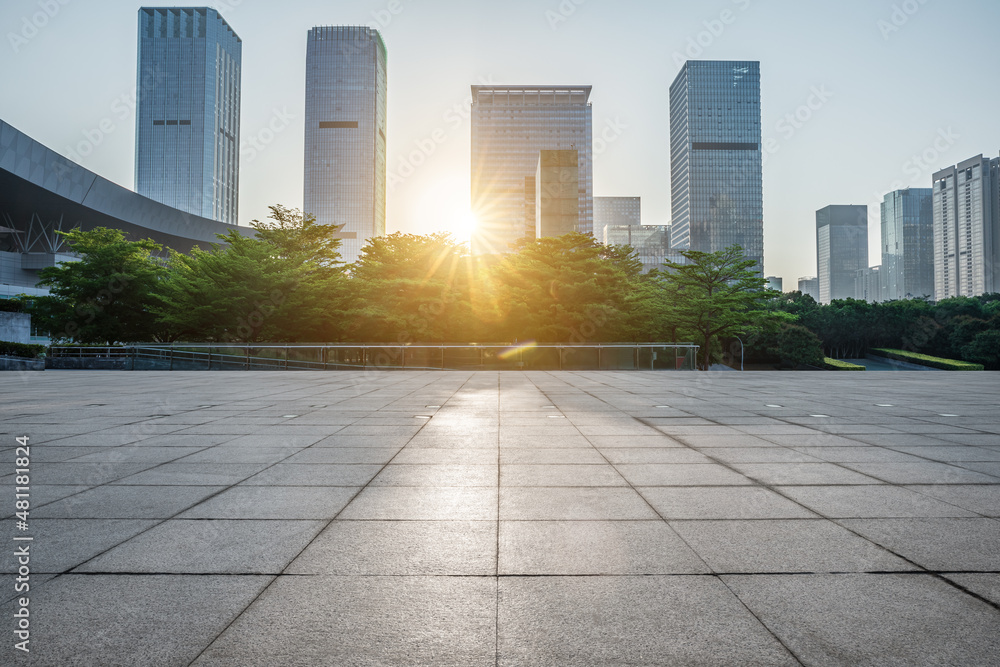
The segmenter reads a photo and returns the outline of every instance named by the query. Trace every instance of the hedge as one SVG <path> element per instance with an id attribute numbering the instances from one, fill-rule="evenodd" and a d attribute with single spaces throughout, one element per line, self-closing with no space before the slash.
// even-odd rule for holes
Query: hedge
<path id="1" fill-rule="evenodd" d="M 12 299 L 0 298 L 0 312 L 10 312 L 19 313 L 25 311 L 25 303 L 17 299 Z"/>
<path id="2" fill-rule="evenodd" d="M 46 349 L 45 346 L 36 344 L 25 344 L 13 342 L 0 341 L 0 356 L 10 356 L 24 358 L 36 358 L 42 356 Z"/>
<path id="3" fill-rule="evenodd" d="M 824 365 L 827 370 L 848 371 L 866 371 L 866 367 L 859 365 L 843 361 L 830 358 L 825 358 Z"/>
<path id="4" fill-rule="evenodd" d="M 878 348 L 869 350 L 871 354 L 887 358 L 950 371 L 983 371 L 985 367 L 981 364 L 978 364 L 955 360 L 946 359 L 922 354 L 893 349 Z"/>

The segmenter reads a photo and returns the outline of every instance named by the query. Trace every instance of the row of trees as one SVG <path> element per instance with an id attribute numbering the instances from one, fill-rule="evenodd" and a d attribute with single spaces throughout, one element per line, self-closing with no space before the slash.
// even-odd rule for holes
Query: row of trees
<path id="1" fill-rule="evenodd" d="M 977 297 L 956 297 L 933 303 L 923 299 L 904 300 L 873 304 L 854 299 L 838 300 L 828 305 L 819 305 L 809 296 L 797 292 L 783 295 L 771 303 L 774 309 L 794 315 L 799 323 L 813 332 L 820 338 L 828 356 L 836 358 L 863 358 L 871 348 L 892 348 L 983 364 L 989 369 L 1000 370 L 1000 294 L 990 294 Z"/>
<path id="2" fill-rule="evenodd" d="M 420 236 L 399 233 L 371 240 L 356 263 L 347 266 L 340 259 L 336 227 L 318 224 L 295 210 L 274 206 L 267 222 L 254 221 L 253 239 L 232 232 L 209 249 L 166 254 L 151 240 L 129 241 L 117 230 L 69 231 L 68 243 L 82 260 L 43 270 L 40 280 L 52 293 L 29 303 L 37 327 L 57 340 L 91 344 L 130 342 L 381 342 L 385 343 L 632 342 L 693 341 L 702 346 L 704 368 L 722 356 L 738 338 L 747 344 L 747 360 L 772 364 L 821 366 L 825 357 L 862 357 L 870 347 L 892 347 L 995 365 L 1000 344 L 1000 296 L 948 300 L 935 305 L 919 300 L 872 304 L 848 299 L 822 307 L 806 295 L 772 293 L 737 246 L 715 253 L 685 251 L 686 265 L 667 263 L 662 270 L 643 275 L 636 254 L 628 247 L 603 245 L 583 234 L 523 241 L 508 255 L 476 257 L 445 233 Z"/>
<path id="3" fill-rule="evenodd" d="M 41 280 L 52 295 L 35 299 L 30 306 L 38 327 L 59 340 L 90 344 L 149 341 L 466 343 L 473 342 L 641 342 L 692 340 L 704 346 L 706 366 L 721 353 L 721 342 L 728 336 L 777 329 L 796 318 L 768 306 L 773 295 L 737 246 L 718 253 L 687 252 L 687 266 L 671 265 L 646 276 L 632 248 L 602 245 L 582 234 L 522 241 L 513 253 L 475 258 L 448 234 L 417 235 L 395 234 L 371 240 L 355 264 L 341 263 L 336 227 L 318 224 L 295 210 L 274 206 L 267 222 L 254 221 L 253 239 L 231 232 L 208 250 L 166 254 L 152 240 L 129 241 L 117 230 L 69 231 L 68 243 L 81 260 L 43 270 Z"/>

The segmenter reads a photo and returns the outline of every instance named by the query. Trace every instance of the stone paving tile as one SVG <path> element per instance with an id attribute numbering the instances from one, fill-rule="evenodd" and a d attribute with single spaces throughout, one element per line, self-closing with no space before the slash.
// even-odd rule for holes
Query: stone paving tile
<path id="1" fill-rule="evenodd" d="M 1000 484 L 1000 479 L 983 473 L 969 470 L 959 466 L 929 461 L 913 463 L 854 463 L 846 462 L 841 465 L 869 476 L 892 484 L 974 484 L 979 483 Z"/>
<path id="2" fill-rule="evenodd" d="M 60 519 L 69 516 L 79 519 L 164 519 L 175 515 L 226 488 L 218 486 L 184 486 L 176 485 L 159 487 L 141 486 L 105 485 L 73 495 L 40 508 L 31 513 L 34 518 Z"/>
<path id="3" fill-rule="evenodd" d="M 258 473 L 270 464 L 264 463 L 189 463 L 183 461 L 163 464 L 109 483 L 115 485 L 123 485 L 170 486 L 174 485 L 207 486 L 226 486 L 240 482 Z"/>
<path id="4" fill-rule="evenodd" d="M 683 464 L 712 463 L 711 459 L 704 454 L 688 448 L 672 447 L 670 448 L 602 448 L 598 451 L 613 465 L 622 464 L 639 464 L 643 463 L 656 464 Z"/>
<path id="5" fill-rule="evenodd" d="M 672 526 L 692 549 L 716 572 L 723 573 L 839 572 L 861 572 L 917 570 L 914 566 L 841 527 L 823 520 L 764 520 L 760 521 L 688 521 L 674 522 Z"/>
<path id="6" fill-rule="evenodd" d="M 926 568 L 939 571 L 1000 571 L 1000 521 L 983 518 L 946 519 L 942 518 L 907 518 L 903 519 L 853 519 L 839 520 L 840 524 Z"/>
<path id="7" fill-rule="evenodd" d="M 495 521 L 338 521 L 329 525 L 287 568 L 288 574 L 331 575 L 345 576 L 358 575 L 408 576 L 431 575 L 460 576 L 491 576 L 496 573 L 497 551 L 497 525 Z"/>
<path id="8" fill-rule="evenodd" d="M 528 465 L 513 464 L 500 466 L 500 484 L 504 487 L 606 487 L 627 486 L 628 482 L 611 465 L 571 465 L 537 464 Z"/>
<path id="9" fill-rule="evenodd" d="M 605 487 L 550 488 L 540 487 L 503 487 L 500 493 L 500 520 L 648 520 L 657 518 L 656 514 L 636 491 L 627 488 Z"/>
<path id="10" fill-rule="evenodd" d="M 1000 495 L 996 486 L 976 485 L 963 486 L 959 485 L 916 485 L 906 487 L 921 494 L 933 497 L 973 512 L 992 517 L 1000 517 Z"/>
<path id="11" fill-rule="evenodd" d="M 241 610 L 261 592 L 272 578 L 261 576 L 210 576 L 64 575 L 32 591 L 31 609 L 41 611 L 31 617 L 31 665 L 100 665 L 104 667 L 126 667 L 134 665 L 187 665 L 240 614 Z M 10 665 L 23 663 L 6 641 L 0 656 L 0 662 Z"/>
<path id="12" fill-rule="evenodd" d="M 776 487 L 777 491 L 827 518 L 894 518 L 975 517 L 974 513 L 963 509 L 956 503 L 943 502 L 904 487 L 885 485 L 845 486 L 786 486 Z"/>
<path id="13" fill-rule="evenodd" d="M 193 520 L 171 519 L 131 539 L 77 568 L 73 572 L 200 574 L 279 574 L 323 527 L 324 521 L 256 520 Z"/>
<path id="14" fill-rule="evenodd" d="M 339 517 L 346 520 L 495 520 L 497 516 L 497 488 L 428 487 L 382 487 L 368 486 L 353 500 Z"/>
<path id="15" fill-rule="evenodd" d="M 709 573 L 709 569 L 666 523 L 659 521 L 501 521 L 500 526 L 500 540 L 499 571 L 501 575 L 632 575 Z"/>
<path id="16" fill-rule="evenodd" d="M 355 487 L 361 487 L 370 482 L 383 467 L 379 465 L 351 464 L 311 464 L 277 463 L 240 483 L 244 486 L 268 486 L 272 485 L 287 486 Z"/>
<path id="17" fill-rule="evenodd" d="M 975 573 L 963 573 L 961 574 L 945 574 L 945 578 L 958 584 L 968 590 L 1000 606 L 1000 574 L 996 573 L 983 574 Z"/>
<path id="18" fill-rule="evenodd" d="M 637 487 L 674 486 L 683 486 L 692 487 L 705 486 L 750 485 L 755 483 L 747 477 L 718 464 L 620 464 L 615 467 L 630 484 Z"/>
<path id="19" fill-rule="evenodd" d="M 699 577 L 611 577 L 503 578 L 499 588 L 498 645 L 498 665 L 697 665 L 734 666 L 795 665 L 799 664 L 718 579 Z"/>
<path id="20" fill-rule="evenodd" d="M 6 522 L 4 533 L 8 545 L 14 545 L 13 536 L 31 535 L 33 548 L 30 563 L 31 576 L 37 573 L 63 573 L 77 566 L 155 525 L 157 520 L 123 519 L 85 519 L 73 517 L 56 519 L 32 519 L 29 523 L 30 531 L 26 533 L 15 532 L 13 521 Z M 11 573 L 17 571 L 15 558 L 7 558 L 0 562 L 0 572 Z M 13 553 L 13 546 L 9 551 Z"/>
<path id="21" fill-rule="evenodd" d="M 814 513 L 766 488 L 754 487 L 701 487 L 685 488 L 650 487 L 637 489 L 665 520 L 684 519 L 698 520 L 717 519 L 749 519 L 816 518 Z"/>
<path id="22" fill-rule="evenodd" d="M 286 519 L 290 520 L 319 519 L 332 520 L 361 489 L 349 487 L 297 486 L 237 486 L 206 500 L 177 516 L 182 519 Z"/>
<path id="23" fill-rule="evenodd" d="M 824 666 L 897 664 L 919 667 L 936 667 L 942 665 L 995 665 L 1000 654 L 1000 634 L 996 631 L 1000 616 L 995 609 L 930 576 L 899 574 L 854 574 L 848 575 L 777 576 L 725 576 L 724 581 L 749 608 L 804 664 Z"/>
<path id="24" fill-rule="evenodd" d="M 733 468 L 755 481 L 768 485 L 798 485 L 819 484 L 823 485 L 866 484 L 882 484 L 881 480 L 846 469 L 838 465 L 829 463 L 734 463 Z"/>
<path id="25" fill-rule="evenodd" d="M 412 664 L 462 667 L 493 666 L 496 658 L 496 584 L 494 578 L 312 576 L 279 578 L 192 664 L 198 667 L 242 665 L 248 667 L 282 665 L 397 665 Z"/>

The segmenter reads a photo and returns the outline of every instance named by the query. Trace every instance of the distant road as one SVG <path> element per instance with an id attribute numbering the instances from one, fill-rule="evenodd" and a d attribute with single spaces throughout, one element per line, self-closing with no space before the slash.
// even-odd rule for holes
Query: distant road
<path id="1" fill-rule="evenodd" d="M 937 371 L 938 369 L 890 359 L 882 357 L 869 356 L 863 359 L 845 359 L 844 361 L 855 364 L 865 366 L 867 371 Z"/>

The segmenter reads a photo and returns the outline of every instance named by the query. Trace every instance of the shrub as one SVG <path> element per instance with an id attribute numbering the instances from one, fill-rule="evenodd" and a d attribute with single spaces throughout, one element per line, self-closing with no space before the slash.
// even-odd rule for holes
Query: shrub
<path id="1" fill-rule="evenodd" d="M 827 370 L 846 371 L 866 371 L 866 368 L 863 366 L 836 359 L 829 358 L 825 358 L 824 362 L 824 366 Z"/>
<path id="2" fill-rule="evenodd" d="M 0 298 L 0 312 L 12 312 L 17 313 L 24 312 L 25 308 L 25 303 L 18 299 L 4 299 Z"/>
<path id="3" fill-rule="evenodd" d="M 878 348 L 869 351 L 874 355 L 944 370 L 953 371 L 984 371 L 984 365 L 936 357 L 928 355 L 892 349 Z"/>
<path id="4" fill-rule="evenodd" d="M 42 356 L 46 350 L 45 346 L 36 344 L 25 344 L 13 342 L 0 341 L 0 356 L 10 356 L 24 358 L 36 358 Z"/>

